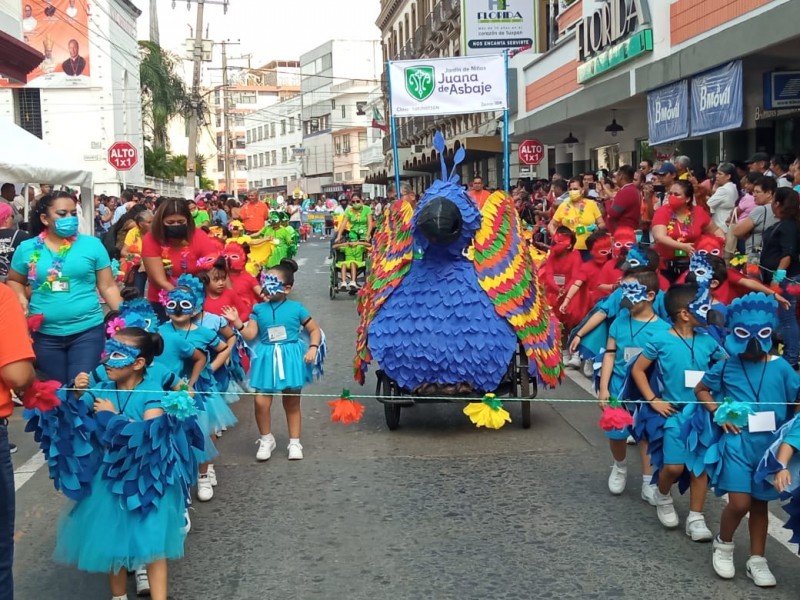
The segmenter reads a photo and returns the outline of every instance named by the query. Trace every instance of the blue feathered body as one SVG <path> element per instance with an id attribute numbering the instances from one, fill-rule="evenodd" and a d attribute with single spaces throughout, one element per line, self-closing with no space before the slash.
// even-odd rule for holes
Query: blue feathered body
<path id="1" fill-rule="evenodd" d="M 495 391 L 505 374 L 517 346 L 517 338 L 510 324 L 498 315 L 490 299 L 480 287 L 473 263 L 465 258 L 428 248 L 422 260 L 415 260 L 400 285 L 388 299 L 369 327 L 370 349 L 382 369 L 402 387 L 411 390 L 425 383 L 445 384 L 470 383 L 476 391 Z"/>

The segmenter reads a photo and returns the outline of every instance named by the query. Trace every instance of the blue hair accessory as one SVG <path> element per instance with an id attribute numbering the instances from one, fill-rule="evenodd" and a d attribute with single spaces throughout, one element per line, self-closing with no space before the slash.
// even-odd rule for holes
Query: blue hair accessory
<path id="1" fill-rule="evenodd" d="M 261 275 L 261 283 L 262 291 L 271 296 L 279 293 L 283 293 L 286 291 L 285 284 L 276 276 L 268 272 Z"/>
<path id="2" fill-rule="evenodd" d="M 105 353 L 106 357 L 105 362 L 106 366 L 113 368 L 123 368 L 132 365 L 140 355 L 140 350 L 135 347 L 127 345 L 113 338 L 106 341 L 105 348 Z"/>
<path id="3" fill-rule="evenodd" d="M 197 311 L 202 310 L 205 298 L 205 290 L 203 285 L 197 277 L 189 274 L 183 274 L 177 278 L 176 287 L 185 287 L 192 291 L 194 298 L 194 305 Z"/>
<path id="4" fill-rule="evenodd" d="M 632 304 L 637 304 L 647 300 L 648 293 L 647 288 L 645 285 L 637 281 L 624 281 L 619 284 L 624 297 Z"/>
<path id="5" fill-rule="evenodd" d="M 711 308 L 711 300 L 710 288 L 707 281 L 701 283 L 698 279 L 698 290 L 694 299 L 689 303 L 688 308 L 689 312 L 699 321 L 701 325 L 707 325 L 708 321 L 708 313 Z"/>
<path id="6" fill-rule="evenodd" d="M 121 302 L 119 309 L 120 315 L 125 321 L 126 326 L 142 328 L 149 333 L 153 333 L 157 332 L 158 326 L 158 318 L 150 303 L 146 300 L 142 298 L 137 298 L 132 300 Z"/>
<path id="7" fill-rule="evenodd" d="M 726 326 L 729 332 L 725 340 L 725 348 L 731 356 L 736 356 L 746 353 L 749 345 L 756 343 L 762 352 L 769 352 L 772 348 L 772 333 L 778 326 L 778 304 L 774 297 L 760 292 L 752 292 L 744 296 L 733 300 L 728 308 Z"/>

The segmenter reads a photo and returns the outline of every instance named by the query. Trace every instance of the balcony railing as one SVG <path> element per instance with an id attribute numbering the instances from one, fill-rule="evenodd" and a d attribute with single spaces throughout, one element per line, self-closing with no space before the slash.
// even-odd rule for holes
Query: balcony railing
<path id="1" fill-rule="evenodd" d="M 432 16 L 432 31 L 438 32 L 445 25 L 445 21 L 443 17 L 443 13 L 442 9 L 444 4 L 440 3 L 434 6 L 431 14 Z"/>
<path id="2" fill-rule="evenodd" d="M 443 0 L 444 13 L 444 17 L 450 20 L 454 19 L 460 15 L 461 7 L 461 0 Z"/>

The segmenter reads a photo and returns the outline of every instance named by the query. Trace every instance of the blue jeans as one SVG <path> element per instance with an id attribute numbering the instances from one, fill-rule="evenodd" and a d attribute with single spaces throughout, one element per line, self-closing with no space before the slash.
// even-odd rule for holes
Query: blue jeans
<path id="1" fill-rule="evenodd" d="M 105 325 L 98 325 L 83 332 L 67 336 L 57 336 L 34 332 L 33 337 L 33 344 L 38 369 L 43 372 L 48 379 L 53 379 L 67 385 L 71 384 L 79 373 L 90 373 L 99 363 L 105 344 Z"/>
<path id="2" fill-rule="evenodd" d="M 780 334 L 784 345 L 783 356 L 794 368 L 798 363 L 798 355 L 800 352 L 800 327 L 798 324 L 796 313 L 797 305 L 797 296 L 787 293 L 786 289 L 788 284 L 781 282 L 782 295 L 790 302 L 790 307 L 788 310 L 780 307 L 778 314 L 780 326 Z"/>
<path id="3" fill-rule="evenodd" d="M 13 576 L 12 572 L 13 556 L 13 544 L 15 513 L 15 495 L 13 467 L 10 454 L 6 419 L 0 419 L 0 600 L 13 600 Z"/>
<path id="4" fill-rule="evenodd" d="M 134 276 L 133 287 L 135 287 L 139 293 L 141 297 L 145 298 L 145 289 L 147 282 L 147 274 L 144 272 L 138 272 L 138 270 Z"/>

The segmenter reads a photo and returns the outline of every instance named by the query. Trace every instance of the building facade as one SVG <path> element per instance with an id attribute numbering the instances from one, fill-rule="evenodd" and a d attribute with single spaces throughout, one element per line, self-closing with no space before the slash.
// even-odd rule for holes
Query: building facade
<path id="1" fill-rule="evenodd" d="M 41 0 L 26 0 L 25 16 L 21 1 L 4 0 L 3 6 L 15 4 L 20 10 L 22 28 L 21 39 L 45 56 L 29 74 L 26 86 L 12 79 L 0 80 L 0 118 L 12 120 L 63 153 L 65 159 L 92 172 L 96 193 L 118 194 L 123 186 L 144 186 L 142 115 L 136 21 L 141 12 L 128 0 L 105 0 L 89 3 L 80 3 L 74 8 L 53 11 Z M 118 141 L 128 141 L 138 149 L 138 162 L 130 171 L 118 172 L 107 161 L 109 146 Z M 0 19 L 4 32 L 7 26 L 14 27 L 8 19 Z"/>
<path id="2" fill-rule="evenodd" d="M 249 189 L 257 189 L 264 195 L 284 195 L 302 187 L 303 168 L 302 153 L 302 109 L 300 94 L 244 116 L 246 166 Z"/>
<path id="3" fill-rule="evenodd" d="M 276 60 L 256 69 L 231 70 L 231 83 L 227 89 L 223 86 L 215 86 L 209 97 L 210 123 L 204 137 L 211 138 L 212 145 L 209 149 L 208 139 L 201 142 L 199 153 L 206 157 L 207 177 L 212 180 L 220 191 L 226 191 L 225 171 L 226 153 L 225 104 L 227 96 L 229 141 L 227 154 L 232 187 L 236 193 L 246 193 L 250 182 L 256 179 L 248 174 L 247 142 L 247 129 L 246 120 L 249 115 L 269 108 L 299 93 L 300 70 L 298 61 Z"/>
<path id="4" fill-rule="evenodd" d="M 367 128 L 371 126 L 372 114 L 368 109 L 369 99 L 379 82 L 381 70 L 381 46 L 379 40 L 330 40 L 300 57 L 302 80 L 303 169 L 306 194 L 335 196 L 356 191 L 362 193 L 368 169 L 362 168 L 360 152 L 368 146 Z"/>
<path id="5" fill-rule="evenodd" d="M 557 172 L 564 175 L 634 163 L 644 158 L 655 160 L 687 154 L 697 166 L 728 160 L 745 160 L 755 152 L 800 153 L 800 58 L 796 55 L 800 3 L 784 0 L 743 0 L 735 2 L 715 0 L 577 0 L 553 19 L 553 30 L 558 32 L 555 42 L 542 53 L 524 52 L 510 60 L 518 73 L 518 113 L 512 127 L 515 141 L 534 137 L 549 146 L 548 159 L 541 175 Z"/>

